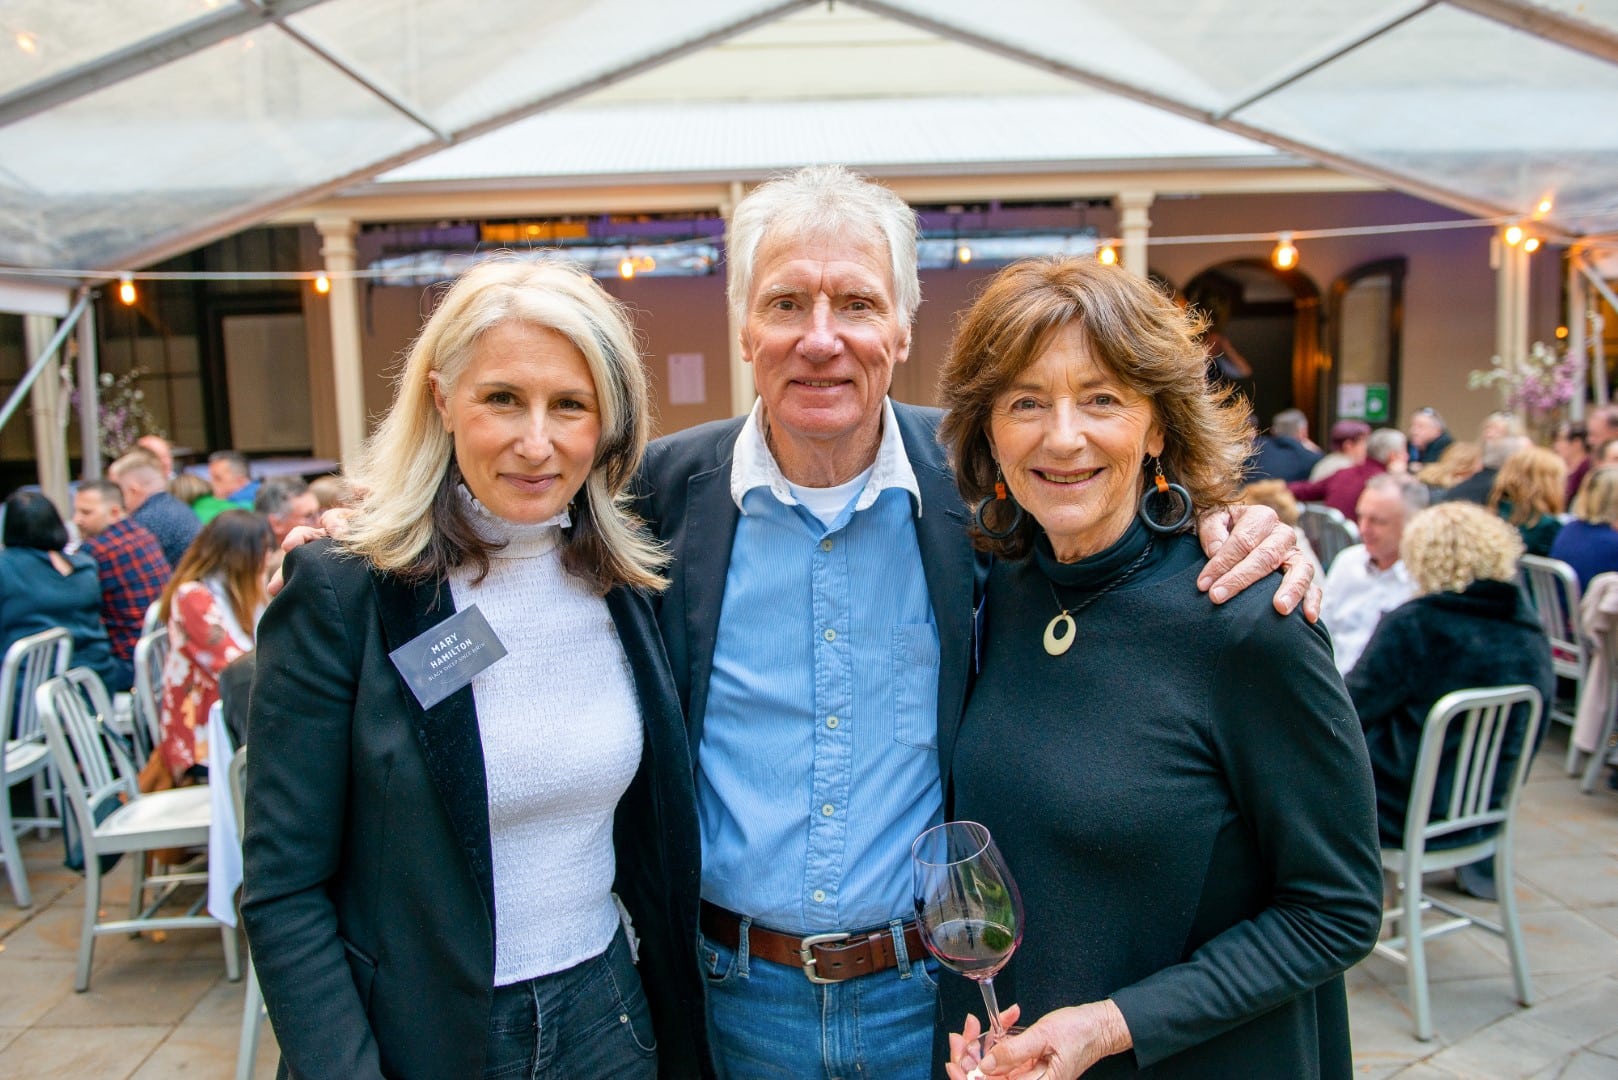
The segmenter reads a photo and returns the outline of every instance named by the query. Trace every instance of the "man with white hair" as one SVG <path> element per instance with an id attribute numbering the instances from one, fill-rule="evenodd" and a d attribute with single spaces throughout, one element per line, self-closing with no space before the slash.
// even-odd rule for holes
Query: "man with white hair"
<path id="1" fill-rule="evenodd" d="M 146 450 L 136 449 L 117 459 L 108 470 L 110 479 L 120 487 L 129 518 L 146 529 L 156 537 L 171 567 L 177 567 L 182 556 L 200 530 L 201 524 L 188 507 L 168 493 L 165 480 L 155 458 Z"/>
<path id="2" fill-rule="evenodd" d="M 893 402 L 888 397 L 895 365 L 907 361 L 919 293 L 916 214 L 890 191 L 836 166 L 819 166 L 764 184 L 735 207 L 728 236 L 729 300 L 760 395 L 751 415 L 674 434 L 653 444 L 641 473 L 639 509 L 675 558 L 658 614 L 695 750 L 703 861 L 700 951 L 714 1058 L 721 1077 L 864 1076 L 920 1080 L 933 1074 L 934 977 L 913 918 L 909 854 L 912 839 L 944 815 L 939 741 L 952 738 L 965 698 L 981 563 L 970 548 L 964 510 L 935 436 L 939 412 Z M 1244 573 L 1212 583 L 1237 556 L 1229 545 L 1201 582 L 1220 600 L 1277 566 L 1292 534 L 1267 511 L 1239 531 L 1264 540 Z M 1276 604 L 1289 610 L 1304 594 L 1308 575 L 1297 572 L 1284 584 Z M 1224 515 L 1205 535 L 1223 534 Z"/>
<path id="3" fill-rule="evenodd" d="M 1323 480 L 1291 483 L 1288 487 L 1294 497 L 1304 502 L 1322 502 L 1351 518 L 1355 515 L 1359 497 L 1371 477 L 1385 473 L 1404 474 L 1409 463 L 1406 436 L 1397 429 L 1383 428 L 1373 431 L 1361 441 L 1350 442 L 1344 448 L 1355 460 L 1354 464 L 1333 473 Z"/>
<path id="4" fill-rule="evenodd" d="M 1427 487 L 1410 476 L 1384 473 L 1370 478 L 1359 497 L 1356 516 L 1362 542 L 1341 551 L 1327 572 L 1322 620 L 1331 635 L 1338 670 L 1346 676 L 1362 653 L 1382 615 L 1413 597 L 1414 585 L 1400 558 L 1400 544 L 1406 522 L 1429 502 Z"/>

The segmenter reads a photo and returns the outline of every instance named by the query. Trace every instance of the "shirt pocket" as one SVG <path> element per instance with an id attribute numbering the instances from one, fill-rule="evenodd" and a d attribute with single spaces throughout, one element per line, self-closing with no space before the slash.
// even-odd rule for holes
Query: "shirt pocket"
<path id="1" fill-rule="evenodd" d="M 935 627 L 931 623 L 898 625 L 892 628 L 892 647 L 894 703 L 894 739 L 902 744 L 923 749 L 937 749 L 937 690 L 940 668 L 940 648 Z"/>

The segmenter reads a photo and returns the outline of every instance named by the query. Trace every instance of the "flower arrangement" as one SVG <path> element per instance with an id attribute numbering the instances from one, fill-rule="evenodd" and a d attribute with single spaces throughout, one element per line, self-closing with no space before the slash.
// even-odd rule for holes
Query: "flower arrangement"
<path id="1" fill-rule="evenodd" d="M 1537 436 L 1544 435 L 1546 441 L 1580 387 L 1584 364 L 1582 356 L 1547 347 L 1543 342 L 1535 342 L 1527 355 L 1508 360 L 1494 356 L 1488 369 L 1471 371 L 1468 382 L 1470 389 L 1498 387 L 1504 407 L 1522 416 Z"/>
<path id="2" fill-rule="evenodd" d="M 104 453 L 110 458 L 116 458 L 132 448 L 141 436 L 149 434 L 164 434 L 157 428 L 155 419 L 144 404 L 144 393 L 140 387 L 140 380 L 146 373 L 145 369 L 137 366 L 120 375 L 102 371 L 98 376 L 99 438 Z M 79 389 L 73 386 L 70 395 L 70 408 L 76 411 L 79 405 Z"/>

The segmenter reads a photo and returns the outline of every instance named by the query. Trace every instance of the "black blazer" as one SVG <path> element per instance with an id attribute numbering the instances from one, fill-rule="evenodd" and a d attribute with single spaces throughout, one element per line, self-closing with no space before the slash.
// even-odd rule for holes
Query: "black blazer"
<path id="1" fill-rule="evenodd" d="M 286 587 L 262 617 L 251 704 L 242 915 L 267 1007 L 283 1054 L 282 1075 L 315 1078 L 400 1077 L 464 1080 L 482 1074 L 494 972 L 492 859 L 482 745 L 470 686 L 424 712 L 388 660 L 388 653 L 447 617 L 455 607 L 447 586 L 407 584 L 321 542 L 292 552 L 285 561 Z M 620 587 L 606 601 L 631 665 L 646 734 L 640 771 L 619 805 L 615 831 L 618 889 L 643 939 L 640 968 L 652 1009 L 663 1076 L 695 1076 L 703 1070 L 702 990 L 693 961 L 699 869 L 698 831 L 689 751 L 649 601 Z"/>
<path id="2" fill-rule="evenodd" d="M 735 443 L 747 418 L 708 423 L 658 440 L 651 445 L 637 481 L 637 511 L 674 555 L 672 585 L 654 604 L 690 733 L 689 746 L 699 746 L 730 554 L 740 514 L 729 488 Z M 921 494 L 922 514 L 914 523 L 942 651 L 938 699 L 939 761 L 948 763 L 965 699 L 971 660 L 974 601 L 986 572 L 986 561 L 974 553 L 966 532 L 969 520 L 937 436 L 940 410 L 893 403 L 903 442 Z"/>

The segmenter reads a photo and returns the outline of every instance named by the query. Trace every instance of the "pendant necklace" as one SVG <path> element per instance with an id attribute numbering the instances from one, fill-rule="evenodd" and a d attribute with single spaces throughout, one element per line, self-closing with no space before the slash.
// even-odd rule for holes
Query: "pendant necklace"
<path id="1" fill-rule="evenodd" d="M 1044 648 L 1050 656 L 1061 656 L 1069 650 L 1076 637 L 1076 625 L 1073 615 L 1085 609 L 1113 589 L 1124 583 L 1145 561 L 1153 548 L 1149 542 L 1123 573 L 1100 589 L 1088 595 L 1070 607 L 1063 605 L 1054 582 L 1048 579 L 1053 597 L 1061 611 L 1047 623 L 1043 638 Z"/>

